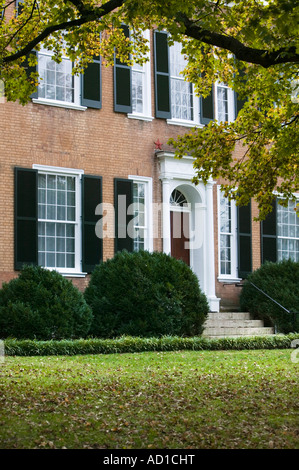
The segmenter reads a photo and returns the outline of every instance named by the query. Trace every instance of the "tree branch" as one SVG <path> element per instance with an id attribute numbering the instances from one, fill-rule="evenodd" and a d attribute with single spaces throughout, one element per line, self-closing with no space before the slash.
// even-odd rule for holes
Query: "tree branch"
<path id="1" fill-rule="evenodd" d="M 92 9 L 86 9 L 82 2 L 73 0 L 74 1 L 69 0 L 78 8 L 80 3 L 81 13 L 81 17 L 75 20 L 63 22 L 55 25 L 48 26 L 39 34 L 25 46 L 17 52 L 3 58 L 1 63 L 6 64 L 12 62 L 24 56 L 34 49 L 35 46 L 41 42 L 46 38 L 56 31 L 63 30 L 67 30 L 73 27 L 80 26 L 86 23 L 93 21 L 98 21 L 102 17 L 106 15 L 116 9 L 122 6 L 125 0 L 111 0 L 100 7 L 96 7 Z"/>
<path id="2" fill-rule="evenodd" d="M 8 47 L 9 45 L 13 40 L 26 25 L 32 19 L 34 10 L 36 6 L 37 0 L 34 0 L 33 6 L 32 7 L 31 12 L 28 18 L 26 18 L 26 20 L 20 27 L 10 38 L 8 42 L 5 47 Z"/>
<path id="3" fill-rule="evenodd" d="M 177 18 L 178 22 L 184 25 L 185 29 L 184 34 L 189 37 L 193 38 L 210 45 L 225 49 L 233 53 L 238 60 L 260 65 L 266 68 L 279 64 L 288 63 L 299 63 L 299 54 L 296 53 L 296 47 L 294 46 L 280 48 L 279 50 L 271 51 L 264 49 L 257 49 L 245 46 L 244 44 L 234 37 L 210 31 L 202 28 L 184 15 L 179 14 Z"/>

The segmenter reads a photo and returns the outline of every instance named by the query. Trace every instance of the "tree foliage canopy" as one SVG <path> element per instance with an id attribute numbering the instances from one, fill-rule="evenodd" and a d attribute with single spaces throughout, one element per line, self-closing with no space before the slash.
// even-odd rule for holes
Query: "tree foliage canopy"
<path id="1" fill-rule="evenodd" d="M 38 76 L 33 71 L 28 79 L 24 66 L 26 60 L 32 67 L 37 59 L 29 52 L 33 49 L 39 50 L 41 43 L 55 53 L 55 59 L 60 62 L 63 52 L 74 61 L 74 73 L 80 73 L 95 54 L 100 54 L 107 65 L 113 65 L 115 47 L 120 58 L 127 58 L 129 52 L 134 60 L 143 62 L 148 47 L 142 35 L 143 30 L 152 28 L 165 29 L 170 33 L 170 40 L 182 41 L 188 61 L 185 77 L 194 84 L 196 92 L 200 95 L 207 96 L 214 81 L 225 82 L 246 101 L 236 120 L 230 123 L 213 121 L 203 128 L 195 128 L 171 142 L 178 157 L 188 153 L 195 157 L 196 176 L 194 181 L 223 178 L 227 194 L 237 199 L 238 203 L 245 204 L 253 196 L 259 204 L 261 218 L 269 211 L 274 190 L 289 199 L 299 188 L 299 137 L 298 130 L 299 114 L 296 90 L 298 86 L 299 38 L 299 4 L 298 0 L 190 0 L 166 0 L 162 2 L 154 0 L 67 0 L 59 2 L 55 0 L 23 0 L 18 15 L 13 0 L 0 0 L 0 78 L 4 83 L 7 100 L 18 100 L 24 105 L 36 87 Z M 131 26 L 132 31 L 131 42 L 125 38 L 120 27 L 123 22 Z M 237 145 L 241 151 L 242 157 L 234 161 L 233 150 Z"/>

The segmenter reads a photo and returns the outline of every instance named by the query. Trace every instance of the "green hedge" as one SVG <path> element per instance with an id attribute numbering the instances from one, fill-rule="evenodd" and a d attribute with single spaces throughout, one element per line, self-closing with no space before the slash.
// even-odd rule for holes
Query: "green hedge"
<path id="1" fill-rule="evenodd" d="M 84 294 L 85 299 L 92 310 L 94 318 L 90 331 L 90 336 L 105 338 L 112 338 L 124 335 L 129 336 L 155 337 L 164 335 L 193 337 L 201 334 L 203 330 L 203 325 L 209 310 L 206 296 L 201 291 L 197 277 L 191 269 L 184 263 L 164 253 L 142 251 L 130 253 L 126 251 L 122 251 L 113 258 L 97 266 L 93 272 L 89 283 Z"/>
<path id="2" fill-rule="evenodd" d="M 287 335 L 276 335 L 249 337 L 226 338 L 212 339 L 200 337 L 187 338 L 175 337 L 145 338 L 124 336 L 116 339 L 90 339 L 51 341 L 24 340 L 8 339 L 4 341 L 5 351 L 5 355 L 10 356 L 46 356 L 100 354 L 127 353 L 133 353 L 155 351 L 168 351 L 191 350 L 195 351 L 206 350 L 243 350 L 266 349 L 290 349 L 292 340 L 299 339 L 299 334 L 291 334 Z"/>
<path id="3" fill-rule="evenodd" d="M 88 337 L 89 328 L 93 318 L 91 310 L 86 303 L 82 293 L 69 281 L 56 271 L 52 271 L 36 266 L 24 266 L 17 278 L 3 284 L 0 294 L 0 338 L 14 337 L 20 339 L 31 339 L 44 340 L 68 338 L 69 339 Z"/>
<path id="4" fill-rule="evenodd" d="M 266 324 L 276 326 L 278 332 L 286 334 L 293 332 L 299 332 L 299 262 L 288 260 L 284 260 L 276 263 L 267 262 L 248 276 L 248 278 L 245 282 L 240 297 L 240 306 L 242 311 L 248 311 L 256 317 L 264 320 Z M 295 323 L 293 314 L 286 311 L 254 287 L 251 282 L 290 312 L 298 312 L 295 318 Z"/>

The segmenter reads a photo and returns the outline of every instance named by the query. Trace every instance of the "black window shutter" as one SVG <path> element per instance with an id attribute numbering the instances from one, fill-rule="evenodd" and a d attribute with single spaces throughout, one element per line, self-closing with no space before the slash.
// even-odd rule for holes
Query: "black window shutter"
<path id="1" fill-rule="evenodd" d="M 237 206 L 238 220 L 238 276 L 245 279 L 252 270 L 252 248 L 251 225 L 251 202 L 246 206 Z"/>
<path id="2" fill-rule="evenodd" d="M 20 270 L 24 264 L 37 265 L 38 256 L 37 247 L 37 171 L 32 169 L 16 168 L 15 169 L 15 269 Z"/>
<path id="3" fill-rule="evenodd" d="M 115 55 L 114 66 L 114 111 L 124 113 L 132 113 L 131 84 L 131 73 L 132 75 L 131 67 L 125 63 L 121 62 Z M 126 25 L 122 25 L 123 30 L 126 37 L 130 37 L 129 27 Z"/>
<path id="4" fill-rule="evenodd" d="M 239 94 L 235 92 L 234 91 L 235 103 L 235 118 L 237 118 L 239 112 L 243 107 L 245 103 L 247 100 L 246 98 L 244 99 L 239 98 Z M 244 70 L 239 70 L 239 75 L 240 73 L 241 78 L 245 77 L 245 73 Z"/>
<path id="5" fill-rule="evenodd" d="M 168 34 L 165 32 L 154 31 L 154 36 L 155 78 L 155 96 L 156 118 L 169 119 L 171 118 L 171 109 L 170 86 L 169 54 L 168 43 Z"/>
<path id="6" fill-rule="evenodd" d="M 133 214 L 128 214 L 128 210 L 129 206 L 133 203 L 133 181 L 125 179 L 116 178 L 114 181 L 115 215 L 115 253 L 119 251 L 126 250 L 132 253 L 134 244 L 133 234 L 128 234 L 128 223 L 133 219 Z"/>
<path id="7" fill-rule="evenodd" d="M 98 204 L 102 203 L 102 178 L 98 176 L 87 175 L 83 175 L 82 180 L 82 271 L 88 273 L 92 272 L 96 265 L 102 261 L 102 238 L 98 238 L 95 231 L 96 224 L 99 220 L 99 216 L 95 214 L 95 210 Z"/>
<path id="8" fill-rule="evenodd" d="M 102 105 L 101 92 L 101 58 L 98 56 L 96 56 L 91 64 L 90 62 L 81 77 L 81 105 L 85 106 L 90 108 L 101 109 Z"/>
<path id="9" fill-rule="evenodd" d="M 16 5 L 17 15 L 20 15 L 22 12 L 23 7 L 22 3 L 23 5 L 23 0 L 16 0 Z"/>
<path id="10" fill-rule="evenodd" d="M 237 118 L 238 114 L 243 107 L 245 103 L 248 100 L 244 99 L 241 99 L 239 98 L 237 93 L 236 92 L 234 93 L 235 97 L 235 118 Z"/>
<path id="11" fill-rule="evenodd" d="M 277 202 L 275 199 L 273 202 L 273 208 L 272 210 L 261 223 L 261 252 L 262 264 L 266 261 L 277 262 Z"/>
<path id="12" fill-rule="evenodd" d="M 31 77 L 31 73 L 37 71 L 37 65 L 33 66 L 30 66 L 28 62 L 30 54 L 36 56 L 36 51 L 32 50 L 31 52 L 26 55 L 26 58 L 23 64 L 23 66 L 26 70 L 26 73 L 29 80 Z M 31 94 L 30 97 L 33 98 L 38 98 L 38 92 L 37 90 Z"/>
<path id="13" fill-rule="evenodd" d="M 205 125 L 209 123 L 210 121 L 214 119 L 214 87 L 212 84 L 212 88 L 210 94 L 206 97 L 200 97 L 200 122 Z"/>

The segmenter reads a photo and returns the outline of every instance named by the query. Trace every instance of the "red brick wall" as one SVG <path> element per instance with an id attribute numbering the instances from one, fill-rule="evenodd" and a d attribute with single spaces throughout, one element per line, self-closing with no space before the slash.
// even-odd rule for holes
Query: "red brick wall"
<path id="1" fill-rule="evenodd" d="M 102 67 L 102 91 L 103 101 L 101 110 L 89 109 L 82 111 L 30 103 L 23 107 L 17 103 L 0 104 L 1 139 L 0 144 L 0 214 L 1 218 L 0 231 L 0 283 L 16 275 L 14 271 L 14 166 L 30 168 L 35 164 L 81 169 L 87 174 L 101 175 L 103 179 L 103 202 L 113 204 L 113 178 L 118 177 L 128 178 L 128 174 L 153 177 L 153 202 L 161 202 L 161 185 L 158 176 L 159 172 L 158 163 L 155 158 L 155 142 L 158 138 L 165 145 L 168 139 L 186 131 L 186 128 L 168 125 L 165 120 L 155 119 L 151 122 L 129 119 L 127 115 L 113 112 L 113 68 Z M 114 240 L 106 238 L 102 242 L 104 259 L 114 256 Z M 154 241 L 154 249 L 159 251 L 162 247 L 161 239 Z M 154 97 L 152 84 L 152 116 L 154 116 Z M 86 284 L 83 280 L 75 280 L 76 284 Z"/>
<path id="2" fill-rule="evenodd" d="M 113 71 L 111 67 L 102 67 L 102 91 L 103 101 L 101 110 L 88 109 L 84 112 L 75 110 L 30 103 L 23 107 L 17 103 L 0 104 L 0 126 L 1 132 L 0 149 L 0 284 L 18 275 L 14 270 L 14 166 L 30 168 L 35 164 L 57 166 L 83 170 L 87 174 L 101 175 L 103 179 L 103 202 L 113 204 L 113 178 L 118 177 L 128 178 L 128 174 L 153 177 L 153 202 L 161 202 L 161 185 L 158 164 L 155 154 L 155 142 L 158 138 L 163 144 L 162 148 L 167 148 L 166 143 L 169 138 L 186 132 L 186 128 L 167 124 L 165 120 L 155 119 L 151 122 L 129 119 L 127 115 L 113 112 Z M 218 272 L 218 227 L 216 186 L 215 184 L 214 203 L 215 257 L 216 295 L 224 298 L 229 302 L 236 303 L 240 292 L 240 288 L 220 284 L 217 280 Z M 253 222 L 253 264 L 255 269 L 260 263 L 260 239 L 259 224 Z M 106 238 L 103 241 L 103 252 L 104 260 L 114 255 L 114 240 Z M 72 280 L 82 291 L 88 282 L 88 278 L 76 278 Z M 153 61 L 151 59 L 152 75 L 152 116 L 154 116 Z M 162 250 L 161 238 L 154 240 L 154 250 Z"/>

